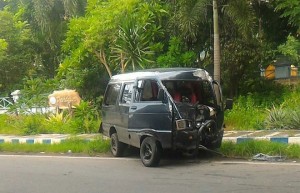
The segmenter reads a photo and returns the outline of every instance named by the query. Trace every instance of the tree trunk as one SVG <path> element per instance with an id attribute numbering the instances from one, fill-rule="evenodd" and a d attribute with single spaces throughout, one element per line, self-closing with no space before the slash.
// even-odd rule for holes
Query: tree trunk
<path id="1" fill-rule="evenodd" d="M 214 33 L 214 80 L 220 82 L 221 78 L 220 67 L 220 43 L 219 32 L 218 15 L 218 7 L 217 0 L 213 0 L 213 15 Z"/>
<path id="2" fill-rule="evenodd" d="M 94 52 L 97 57 L 100 61 L 105 67 L 107 71 L 107 72 L 111 78 L 112 76 L 112 74 L 108 64 L 107 63 L 104 51 L 102 50 L 100 50 L 99 53 L 96 51 Z"/>

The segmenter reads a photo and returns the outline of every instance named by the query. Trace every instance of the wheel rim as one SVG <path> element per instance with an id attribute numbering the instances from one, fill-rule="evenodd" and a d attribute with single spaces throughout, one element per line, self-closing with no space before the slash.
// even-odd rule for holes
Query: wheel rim
<path id="1" fill-rule="evenodd" d="M 149 160 L 150 160 L 153 154 L 152 149 L 150 144 L 145 144 L 145 147 L 143 153 L 143 159 L 148 161 Z"/>

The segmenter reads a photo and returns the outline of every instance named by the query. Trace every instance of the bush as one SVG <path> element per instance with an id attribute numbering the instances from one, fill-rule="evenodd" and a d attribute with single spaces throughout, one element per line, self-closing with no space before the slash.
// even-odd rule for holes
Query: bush
<path id="1" fill-rule="evenodd" d="M 45 124 L 45 116 L 36 114 L 37 115 L 18 115 L 20 116 L 12 115 L 0 115 L 0 123 L 1 121 L 0 133 L 6 134 L 23 135 L 28 135 L 40 133 L 45 133 L 46 129 Z"/>
<path id="2" fill-rule="evenodd" d="M 77 133 L 90 133 L 97 132 L 98 129 L 100 125 L 100 120 L 99 118 L 100 116 L 96 108 L 91 105 L 90 103 L 82 101 L 79 106 L 77 106 L 74 112 L 74 120 L 72 124 L 74 128 Z"/>
<path id="3" fill-rule="evenodd" d="M 242 96 L 235 100 L 234 103 L 233 109 L 225 113 L 225 119 L 226 127 L 230 129 L 231 130 L 244 130 L 259 129 L 263 129 L 263 123 L 265 119 L 266 113 L 264 112 L 264 108 L 256 104 L 254 99 L 252 95 L 245 96 L 247 97 Z"/>
<path id="4" fill-rule="evenodd" d="M 264 93 L 262 94 L 257 93 L 249 94 L 246 96 L 240 96 L 234 101 L 234 105 L 233 109 L 225 113 L 225 122 L 227 127 L 231 130 L 246 130 L 275 129 L 300 129 L 300 110 L 300 86 L 296 86 L 292 88 L 288 87 L 281 89 L 279 93 L 275 93 L 275 91 L 270 91 L 269 94 Z"/>
<path id="5" fill-rule="evenodd" d="M 0 129 L 0 133 L 6 134 L 19 135 L 49 134 L 53 133 L 66 134 L 96 133 L 98 131 L 100 123 L 100 117 L 98 111 L 92 105 L 87 102 L 82 101 L 80 105 L 73 112 L 63 111 L 59 113 L 51 114 L 38 114 L 26 115 L 22 114 L 18 115 L 0 115 L 0 122 L 1 126 Z"/>
<path id="6" fill-rule="evenodd" d="M 288 129 L 288 124 L 287 126 L 288 120 L 287 121 L 288 116 L 288 113 L 281 107 L 283 106 L 277 107 L 273 106 L 271 109 L 267 109 L 268 115 L 265 121 L 266 128 L 271 129 Z"/>
<path id="7" fill-rule="evenodd" d="M 24 116 L 23 130 L 23 134 L 26 135 L 33 135 L 41 133 L 47 133 L 47 128 L 45 126 L 45 116 L 39 114 L 35 114 L 35 115 L 28 116 Z"/>
<path id="8" fill-rule="evenodd" d="M 268 154 L 266 155 L 275 156 L 285 156 L 289 158 L 300 158 L 300 146 L 295 144 L 286 144 L 267 141 L 253 140 L 249 140 L 251 141 L 246 141 L 242 143 L 236 144 L 235 144 L 231 142 L 226 142 L 222 143 L 220 150 L 223 154 L 229 157 L 237 157 L 250 158 L 259 153 Z"/>
<path id="9" fill-rule="evenodd" d="M 292 111 L 289 118 L 288 124 L 291 129 L 300 129 L 300 110 L 295 110 L 297 111 Z"/>

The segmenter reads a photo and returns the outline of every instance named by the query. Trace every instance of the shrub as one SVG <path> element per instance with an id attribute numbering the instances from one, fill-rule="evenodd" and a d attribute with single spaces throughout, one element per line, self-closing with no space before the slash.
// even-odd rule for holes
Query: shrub
<path id="1" fill-rule="evenodd" d="M 267 109 L 268 115 L 265 121 L 266 128 L 271 129 L 287 129 L 288 127 L 287 122 L 288 124 L 288 115 L 286 111 L 281 107 L 283 106 L 277 107 L 273 106 L 271 109 Z"/>
<path id="2" fill-rule="evenodd" d="M 295 110 L 297 111 L 292 111 L 290 115 L 289 114 L 289 119 L 288 126 L 292 129 L 300 129 L 300 110 Z"/>
<path id="3" fill-rule="evenodd" d="M 74 120 L 72 124 L 73 125 L 76 132 L 79 133 L 88 133 L 97 132 L 98 129 L 100 124 L 99 114 L 96 108 L 91 105 L 90 103 L 83 101 L 81 101 L 80 105 L 78 105 L 74 112 Z"/>
<path id="4" fill-rule="evenodd" d="M 70 114 L 67 112 L 63 111 L 61 112 L 57 112 L 54 114 L 50 114 L 46 120 L 46 125 L 48 134 L 49 133 L 67 133 L 70 126 L 69 121 L 70 123 Z"/>
<path id="5" fill-rule="evenodd" d="M 263 122 L 265 118 L 266 114 L 263 108 L 257 105 L 252 95 L 245 96 L 247 97 L 242 96 L 235 100 L 234 105 L 232 110 L 226 112 L 225 115 L 225 119 L 226 127 L 227 127 L 231 130 L 240 130 L 263 129 Z"/>
<path id="6" fill-rule="evenodd" d="M 44 115 L 39 114 L 35 114 L 33 115 L 23 116 L 23 126 L 22 124 L 23 130 L 23 134 L 26 135 L 33 135 L 43 133 L 48 133 L 47 130 L 47 129 L 45 126 L 45 120 L 46 120 Z"/>
<path id="7" fill-rule="evenodd" d="M 253 129 L 258 130 L 267 128 L 268 129 L 299 129 L 300 127 L 300 107 L 300 86 L 293 86 L 292 88 L 288 87 L 281 88 L 278 92 L 272 91 L 268 93 L 258 94 L 260 93 L 251 93 L 245 96 L 240 96 L 234 100 L 234 105 L 233 109 L 225 113 L 225 121 L 226 125 L 229 129 L 240 130 L 246 130 Z"/>

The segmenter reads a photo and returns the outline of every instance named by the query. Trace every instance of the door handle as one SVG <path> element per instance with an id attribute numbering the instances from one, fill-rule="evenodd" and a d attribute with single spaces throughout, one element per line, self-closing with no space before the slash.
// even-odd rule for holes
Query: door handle
<path id="1" fill-rule="evenodd" d="M 137 106 L 131 106 L 132 111 L 133 110 L 136 110 L 137 108 Z"/>

